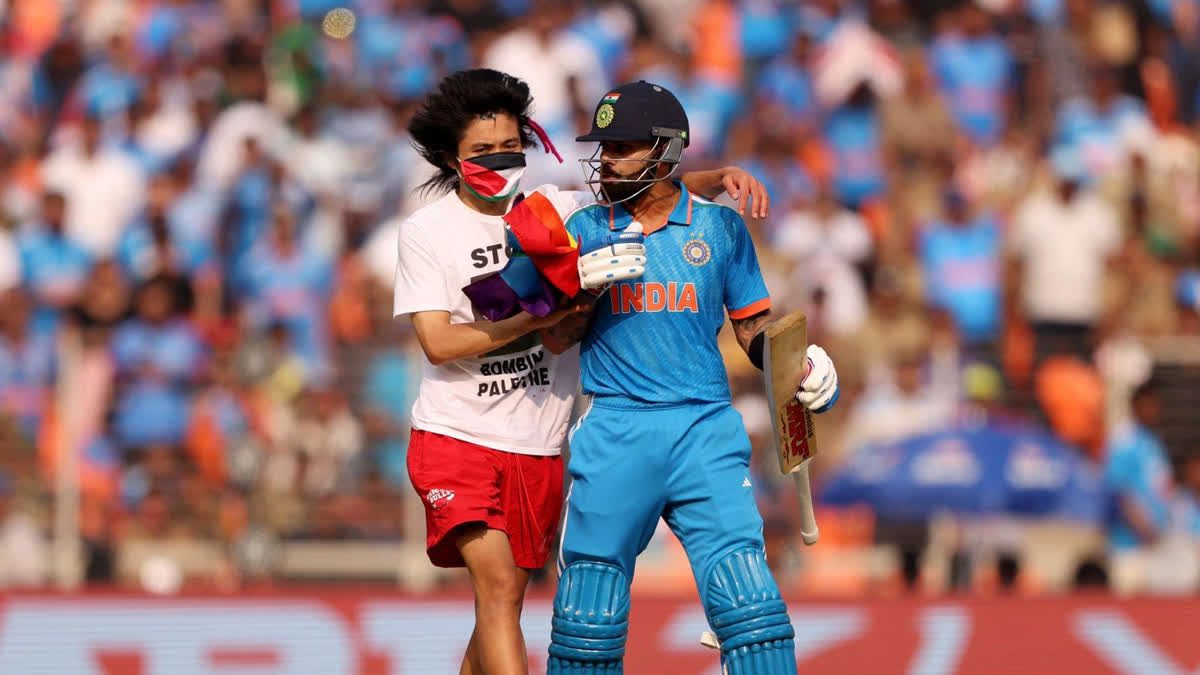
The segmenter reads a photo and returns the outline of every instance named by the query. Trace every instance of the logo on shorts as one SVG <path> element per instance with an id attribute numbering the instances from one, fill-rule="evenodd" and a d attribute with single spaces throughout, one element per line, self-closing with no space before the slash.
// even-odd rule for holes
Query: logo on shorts
<path id="1" fill-rule="evenodd" d="M 743 483 L 742 482 L 742 487 L 752 487 L 751 481 L 750 481 L 749 477 L 745 477 Z"/>
<path id="2" fill-rule="evenodd" d="M 455 495 L 453 490 L 435 489 L 428 492 L 426 498 L 430 506 L 434 510 L 439 510 L 452 500 Z"/>
<path id="3" fill-rule="evenodd" d="M 702 266 L 708 263 L 711 258 L 711 250 L 709 246 L 705 241 L 698 239 L 692 239 L 685 243 L 683 247 L 683 254 L 686 261 L 693 266 Z"/>

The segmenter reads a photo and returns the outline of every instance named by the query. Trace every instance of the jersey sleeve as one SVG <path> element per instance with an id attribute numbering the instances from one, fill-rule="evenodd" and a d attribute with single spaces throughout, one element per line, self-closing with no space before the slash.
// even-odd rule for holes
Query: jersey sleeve
<path id="1" fill-rule="evenodd" d="M 728 264 L 725 266 L 724 293 L 724 302 L 731 318 L 735 320 L 747 318 L 770 308 L 771 304 L 759 265 L 753 242 L 748 230 L 742 219 L 730 211 L 729 219 L 732 230 L 732 246 Z"/>
<path id="2" fill-rule="evenodd" d="M 393 314 L 397 317 L 423 311 L 451 311 L 450 297 L 446 287 L 444 275 L 424 228 L 407 221 L 400 228 L 397 263 L 394 285 Z"/>

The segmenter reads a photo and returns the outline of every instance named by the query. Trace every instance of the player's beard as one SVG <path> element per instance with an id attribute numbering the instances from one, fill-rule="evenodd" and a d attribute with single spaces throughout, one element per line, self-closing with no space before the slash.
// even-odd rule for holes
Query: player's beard
<path id="1" fill-rule="evenodd" d="M 645 194 L 650 184 L 654 182 L 651 176 L 656 166 L 652 164 L 629 174 L 619 174 L 615 172 L 601 171 L 601 190 L 608 203 L 623 203 L 631 200 L 634 195 Z M 635 197 L 632 201 L 636 201 Z"/>
<path id="2" fill-rule="evenodd" d="M 650 181 L 624 182 L 618 182 L 602 181 L 601 185 L 601 189 L 608 203 L 624 203 L 648 185 Z"/>

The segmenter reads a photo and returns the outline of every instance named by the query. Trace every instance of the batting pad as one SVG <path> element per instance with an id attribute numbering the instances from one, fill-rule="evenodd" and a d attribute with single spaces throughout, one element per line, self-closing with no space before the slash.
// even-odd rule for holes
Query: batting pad
<path id="1" fill-rule="evenodd" d="M 554 606 L 547 675 L 579 675 L 597 673 L 621 673 L 628 627 L 629 605 L 629 581 L 620 569 L 610 564 L 586 561 L 573 563 L 565 568 L 560 578 Z"/>
<path id="2" fill-rule="evenodd" d="M 794 648 L 794 631 L 777 585 L 765 560 L 765 552 L 756 548 L 743 548 L 731 552 L 717 562 L 708 575 L 704 596 L 706 614 L 722 650 L 722 662 L 728 675 L 793 675 L 796 671 Z"/>

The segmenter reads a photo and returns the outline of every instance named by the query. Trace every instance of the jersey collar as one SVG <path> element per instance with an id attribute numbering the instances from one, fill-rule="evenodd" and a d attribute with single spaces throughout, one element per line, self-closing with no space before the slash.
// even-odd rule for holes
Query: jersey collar
<path id="1" fill-rule="evenodd" d="M 668 217 L 667 221 L 650 226 L 643 224 L 644 234 L 648 235 L 668 225 L 674 225 L 689 226 L 692 213 L 692 201 L 687 187 L 677 180 L 675 184 L 680 188 L 680 194 L 676 204 Z M 633 217 L 621 203 L 609 207 L 609 222 L 610 230 L 625 230 L 633 221 Z"/>

